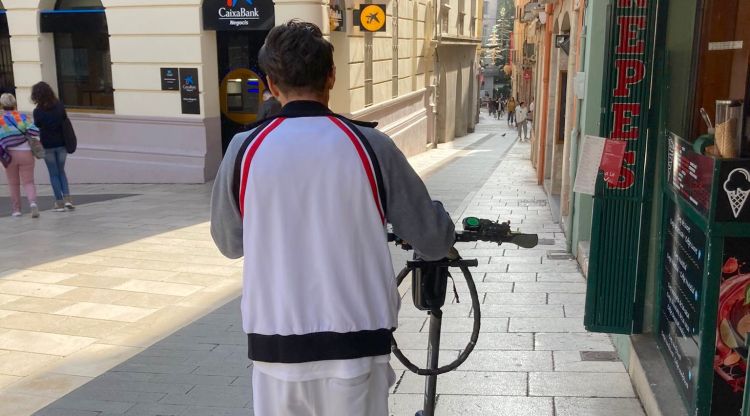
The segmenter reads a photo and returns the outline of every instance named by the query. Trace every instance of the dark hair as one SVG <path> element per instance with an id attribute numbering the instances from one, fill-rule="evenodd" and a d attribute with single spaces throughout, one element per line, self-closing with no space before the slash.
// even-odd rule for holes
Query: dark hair
<path id="1" fill-rule="evenodd" d="M 264 71 L 282 91 L 293 90 L 300 90 L 312 92 L 321 92 L 325 90 L 328 77 L 333 69 L 333 45 L 325 39 L 319 27 L 314 24 L 296 20 L 292 20 L 284 24 L 273 28 L 267 36 L 258 56 L 259 64 Z"/>
<path id="2" fill-rule="evenodd" d="M 55 106 L 59 102 L 55 94 L 50 85 L 43 81 L 39 82 L 32 87 L 31 98 L 32 102 L 37 105 L 40 109 L 48 110 Z"/>

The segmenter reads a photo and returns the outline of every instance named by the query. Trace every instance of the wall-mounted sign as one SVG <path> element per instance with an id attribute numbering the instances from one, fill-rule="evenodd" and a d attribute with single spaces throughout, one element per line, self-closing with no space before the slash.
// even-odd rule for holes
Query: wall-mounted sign
<path id="1" fill-rule="evenodd" d="M 716 208 L 716 221 L 733 222 L 750 222 L 750 201 L 748 201 L 750 193 L 750 163 L 743 160 L 724 160 L 721 164 L 721 168 Z"/>
<path id="2" fill-rule="evenodd" d="M 248 30 L 269 30 L 273 27 L 275 22 L 273 0 L 204 0 L 203 5 L 203 15 L 204 29 L 209 30 L 225 31 Z"/>
<path id="3" fill-rule="evenodd" d="M 182 114 L 200 114 L 200 100 L 199 89 L 198 72 L 197 68 L 180 68 L 179 71 L 180 91 L 181 99 Z"/>
<path id="4" fill-rule="evenodd" d="M 180 83 L 179 79 L 178 68 L 160 68 L 161 78 L 161 89 L 165 91 L 176 91 L 180 90 Z"/>
<path id="5" fill-rule="evenodd" d="M 331 0 L 329 4 L 329 17 L 330 31 L 334 31 L 345 32 L 346 30 L 345 16 L 346 10 L 345 0 Z"/>
<path id="6" fill-rule="evenodd" d="M 354 20 L 358 22 L 360 29 L 364 31 L 373 32 L 386 31 L 386 6 L 382 4 L 371 4 L 369 5 L 363 5 L 364 7 L 358 10 L 354 10 Z"/>

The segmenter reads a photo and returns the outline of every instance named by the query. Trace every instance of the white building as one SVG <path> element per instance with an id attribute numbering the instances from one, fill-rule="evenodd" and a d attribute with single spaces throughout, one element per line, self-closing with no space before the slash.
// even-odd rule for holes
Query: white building
<path id="1" fill-rule="evenodd" d="M 430 0 L 392 0 L 383 3 L 387 16 L 382 32 L 364 32 L 353 19 L 365 4 L 348 0 L 317 1 L 219 0 L 2 0 L 0 16 L 0 88 L 16 91 L 21 111 L 31 111 L 30 87 L 44 79 L 59 92 L 79 136 L 79 150 L 71 157 L 67 168 L 73 183 L 202 183 L 213 178 L 227 141 L 255 117 L 264 86 L 256 58 L 268 30 L 275 24 L 297 18 L 318 24 L 334 43 L 337 83 L 332 95 L 332 110 L 367 120 L 376 120 L 407 155 L 418 153 L 435 144 L 472 130 L 478 92 L 476 54 L 480 27 L 477 20 L 482 4 L 477 0 L 442 0 L 436 5 Z M 38 178 L 46 177 L 41 163 Z M 7 30 L 1 23 L 7 17 Z"/>

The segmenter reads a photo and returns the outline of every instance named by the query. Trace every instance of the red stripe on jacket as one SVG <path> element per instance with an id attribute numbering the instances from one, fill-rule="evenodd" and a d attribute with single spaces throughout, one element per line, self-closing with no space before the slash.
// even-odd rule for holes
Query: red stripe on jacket
<path id="1" fill-rule="evenodd" d="M 342 121 L 335 117 L 329 116 L 328 118 L 346 134 L 354 146 L 362 162 L 367 177 L 371 187 L 373 197 L 375 201 L 382 222 L 385 224 L 385 216 L 382 208 L 376 181 L 373 173 L 372 162 L 366 152 L 358 136 L 355 135 Z"/>
<path id="2" fill-rule="evenodd" d="M 265 138 L 284 121 L 284 118 L 277 118 L 262 131 L 251 144 L 245 154 L 242 166 L 241 179 L 239 193 L 239 208 L 241 216 L 244 217 L 245 194 L 251 163 L 254 156 L 258 148 Z"/>

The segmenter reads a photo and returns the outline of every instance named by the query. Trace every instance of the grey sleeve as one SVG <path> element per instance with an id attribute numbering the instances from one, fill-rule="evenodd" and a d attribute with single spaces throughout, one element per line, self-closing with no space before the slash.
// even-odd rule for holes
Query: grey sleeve
<path id="1" fill-rule="evenodd" d="M 408 162 L 406 158 L 389 137 L 373 129 L 361 128 L 368 140 L 377 158 L 383 178 L 386 196 L 386 218 L 392 224 L 394 233 L 412 246 L 420 257 L 426 260 L 438 260 L 445 257 L 455 241 L 455 231 L 453 222 L 441 203 L 431 199 L 424 183 Z"/>
<path id="2" fill-rule="evenodd" d="M 248 133 L 243 133 L 234 137 L 230 144 L 222 161 L 214 183 L 211 197 L 210 228 L 212 238 L 222 254 L 229 258 L 237 259 L 243 256 L 243 222 L 235 199 L 233 187 L 235 164 L 241 146 Z"/>

